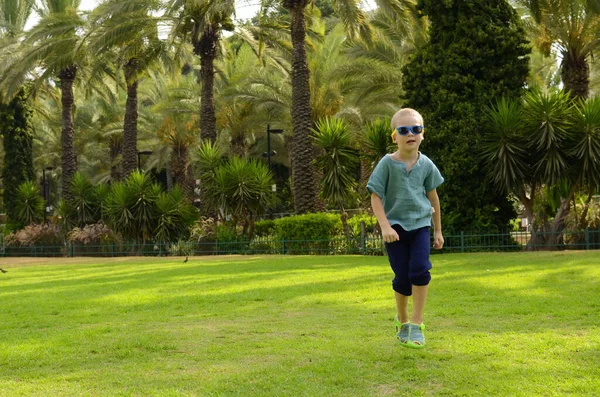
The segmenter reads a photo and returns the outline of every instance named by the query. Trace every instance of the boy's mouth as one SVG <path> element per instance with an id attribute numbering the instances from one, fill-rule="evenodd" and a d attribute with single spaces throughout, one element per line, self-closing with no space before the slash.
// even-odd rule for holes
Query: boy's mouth
<path id="1" fill-rule="evenodd" d="M 414 139 L 409 139 L 408 138 L 407 143 L 414 143 L 417 141 Z"/>

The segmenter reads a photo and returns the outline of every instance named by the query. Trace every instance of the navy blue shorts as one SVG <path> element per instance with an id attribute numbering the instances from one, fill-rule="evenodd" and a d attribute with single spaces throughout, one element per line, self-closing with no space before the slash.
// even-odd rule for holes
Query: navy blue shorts
<path id="1" fill-rule="evenodd" d="M 429 259 L 430 253 L 430 227 L 425 227 L 410 231 L 406 231 L 399 225 L 392 225 L 392 228 L 398 233 L 400 240 L 392 243 L 385 243 L 385 245 L 390 263 L 395 276 L 392 282 L 393 290 L 403 295 L 408 296 L 412 295 L 412 285 L 421 286 L 428 285 L 431 279 L 430 270 L 432 265 Z"/>

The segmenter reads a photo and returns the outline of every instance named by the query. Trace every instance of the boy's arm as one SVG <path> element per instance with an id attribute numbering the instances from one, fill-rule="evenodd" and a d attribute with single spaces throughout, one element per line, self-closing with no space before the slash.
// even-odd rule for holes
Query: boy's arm
<path id="1" fill-rule="evenodd" d="M 427 196 L 433 208 L 434 241 L 433 247 L 436 249 L 440 249 L 443 247 L 444 241 L 442 233 L 441 216 L 440 204 L 438 195 L 436 189 L 427 192 Z"/>
<path id="2" fill-rule="evenodd" d="M 397 233 L 391 226 L 386 216 L 381 199 L 376 193 L 371 193 L 371 205 L 375 216 L 380 226 L 382 231 L 382 235 L 384 242 L 389 243 L 400 240 Z"/>

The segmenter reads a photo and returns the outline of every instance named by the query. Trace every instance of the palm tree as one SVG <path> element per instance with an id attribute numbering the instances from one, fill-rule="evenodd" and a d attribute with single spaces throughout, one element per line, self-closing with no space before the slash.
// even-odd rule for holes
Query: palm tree
<path id="1" fill-rule="evenodd" d="M 62 123 L 61 141 L 62 193 L 64 197 L 68 197 L 72 178 L 77 169 L 77 162 L 74 147 L 74 126 L 73 122 L 74 104 L 73 88 L 79 68 L 85 65 L 83 61 L 86 53 L 83 38 L 80 32 L 85 29 L 85 21 L 78 12 L 79 0 L 43 0 L 41 11 L 42 17 L 36 26 L 26 34 L 25 39 L 19 46 L 18 51 L 7 51 L 3 56 L 4 69 L 0 81 L 9 96 L 16 92 L 31 72 L 38 67 L 43 70 L 42 75 L 36 79 L 37 86 L 49 78 L 54 78 L 61 91 Z"/>
<path id="2" fill-rule="evenodd" d="M 307 60 L 306 41 L 307 31 L 305 14 L 307 6 L 313 2 L 309 0 L 281 0 L 281 4 L 289 12 L 290 20 L 290 29 L 292 44 L 292 71 L 291 75 L 292 89 L 292 117 L 294 133 L 292 160 L 292 170 L 294 205 L 297 213 L 313 212 L 317 209 L 315 171 L 312 161 L 315 155 L 311 137 L 311 129 L 313 125 L 311 110 L 310 72 Z M 350 32 L 350 38 L 356 38 L 361 34 L 368 37 L 370 33 L 365 14 L 360 7 L 362 2 L 358 0 L 339 0 L 334 3 L 337 13 Z"/>
<path id="3" fill-rule="evenodd" d="M 174 183 L 180 186 L 186 197 L 191 203 L 194 199 L 194 180 L 191 167 L 189 150 L 195 141 L 194 131 L 197 124 L 194 117 L 186 117 L 182 115 L 172 115 L 170 116 L 165 116 L 162 124 L 157 133 L 159 140 L 169 146 L 171 150 L 170 161 L 170 169 Z"/>
<path id="4" fill-rule="evenodd" d="M 4 1 L 0 4 L 0 38 L 3 42 L 3 46 L 7 44 L 8 41 L 16 39 L 23 31 L 26 23 L 32 12 L 34 5 L 34 0 L 10 0 Z"/>
<path id="5" fill-rule="evenodd" d="M 361 168 L 360 189 L 362 200 L 362 207 L 368 211 L 371 211 L 370 197 L 367 193 L 366 187 L 370 176 L 374 168 L 381 158 L 394 150 L 395 146 L 390 137 L 390 117 L 376 119 L 366 124 L 362 130 L 362 133 L 357 141 L 360 148 L 361 155 L 360 162 Z"/>
<path id="6" fill-rule="evenodd" d="M 161 58 L 167 65 L 165 44 L 158 37 L 157 19 L 150 14 L 159 9 L 160 4 L 156 1 L 138 0 L 110 0 L 100 4 L 94 11 L 93 18 L 93 29 L 90 40 L 90 51 L 103 53 L 116 48 L 116 63 L 122 66 L 126 86 L 127 96 L 123 126 L 122 155 L 122 173 L 125 178 L 137 168 L 138 102 L 138 86 L 140 76 L 155 62 Z"/>
<path id="7" fill-rule="evenodd" d="M 174 31 L 175 35 L 188 36 L 192 44 L 194 54 L 200 58 L 201 66 L 200 70 L 202 87 L 201 96 L 200 129 L 200 138 L 215 141 L 217 137 L 214 97 L 214 82 L 215 78 L 214 63 L 218 55 L 219 44 L 223 30 L 232 32 L 233 28 L 232 16 L 235 12 L 235 0 L 170 0 L 168 13 L 175 19 Z"/>
<path id="8" fill-rule="evenodd" d="M 345 52 L 348 58 L 347 62 L 338 68 L 336 77 L 340 82 L 342 93 L 345 99 L 345 117 L 361 128 L 369 120 L 386 116 L 396 111 L 403 99 L 403 93 L 402 68 L 414 52 L 427 41 L 427 33 L 428 23 L 426 18 L 419 18 L 414 6 L 407 4 L 402 11 L 390 12 L 383 9 L 378 10 L 371 21 L 373 29 L 373 37 L 372 42 L 356 41 L 350 42 Z"/>
<path id="9" fill-rule="evenodd" d="M 265 164 L 254 159 L 244 159 L 234 156 L 217 168 L 214 174 L 214 179 L 210 185 L 214 190 L 207 192 L 226 214 L 232 216 L 234 225 L 241 223 L 243 227 L 243 232 L 251 239 L 254 232 L 254 226 L 257 216 L 265 213 L 268 205 L 272 200 L 274 194 L 271 189 L 273 182 L 272 173 Z"/>
<path id="10" fill-rule="evenodd" d="M 218 129 L 229 137 L 231 152 L 240 157 L 246 157 L 249 153 L 252 146 L 257 141 L 256 137 L 264 135 L 264 126 L 270 122 L 268 113 L 259 111 L 258 103 L 240 94 L 240 90 L 252 86 L 252 78 L 260 64 L 251 47 L 247 42 L 243 42 L 235 49 L 229 39 L 223 43 L 227 49 L 223 57 L 215 65 L 217 73 L 215 84 L 216 90 L 215 102 L 217 106 L 216 117 Z M 280 120 L 274 116 L 274 120 Z"/>
<path id="11" fill-rule="evenodd" d="M 490 132 L 486 137 L 484 155 L 490 178 L 499 188 L 518 197 L 525 209 L 526 215 L 532 227 L 532 247 L 544 243 L 553 245 L 558 242 L 575 193 L 583 187 L 587 189 L 597 187 L 599 182 L 600 166 L 597 159 L 600 154 L 600 100 L 573 103 L 569 95 L 562 92 L 548 93 L 535 91 L 526 94 L 523 103 L 502 99 L 488 112 Z M 548 213 L 547 207 L 554 208 L 555 214 Z M 550 197 L 555 193 L 559 196 L 554 198 Z M 543 205 L 545 199 L 550 205 Z"/>
<path id="12" fill-rule="evenodd" d="M 600 41 L 598 37 L 600 30 L 600 4 L 595 0 L 519 0 L 518 3 L 523 4 L 529 11 L 534 20 L 538 23 L 539 32 L 533 41 L 545 54 L 549 54 L 553 46 L 557 46 L 562 58 L 560 69 L 562 80 L 566 91 L 571 93 L 574 98 L 587 98 L 589 93 L 589 82 L 590 72 L 589 61 L 594 51 L 600 48 Z"/>
<path id="13" fill-rule="evenodd" d="M 350 232 L 347 221 L 348 216 L 345 210 L 345 205 L 355 194 L 357 188 L 356 173 L 359 162 L 357 151 L 351 147 L 351 136 L 347 125 L 342 119 L 335 119 L 325 118 L 316 124 L 313 138 L 321 153 L 315 159 L 316 166 L 323 171 L 323 178 L 321 182 L 321 198 L 340 209 L 342 222 L 346 236 L 350 238 Z"/>

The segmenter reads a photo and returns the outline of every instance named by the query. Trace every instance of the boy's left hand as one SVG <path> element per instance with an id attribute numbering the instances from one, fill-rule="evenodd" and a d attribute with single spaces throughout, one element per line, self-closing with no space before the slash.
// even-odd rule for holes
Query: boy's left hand
<path id="1" fill-rule="evenodd" d="M 434 235 L 433 249 L 442 249 L 442 248 L 444 244 L 444 240 L 443 236 L 441 232 L 435 232 Z"/>

